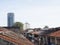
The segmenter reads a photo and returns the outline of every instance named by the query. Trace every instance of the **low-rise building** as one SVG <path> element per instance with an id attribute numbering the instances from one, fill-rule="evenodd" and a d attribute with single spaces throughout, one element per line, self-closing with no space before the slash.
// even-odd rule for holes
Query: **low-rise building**
<path id="1" fill-rule="evenodd" d="M 50 38 L 50 41 L 51 45 L 53 44 L 54 45 L 60 45 L 60 30 L 58 31 L 57 31 L 53 33 L 49 34 Z"/>
<path id="2" fill-rule="evenodd" d="M 44 29 L 40 30 L 36 31 L 36 30 L 29 33 L 27 33 L 27 38 L 35 44 L 36 45 L 51 45 L 50 38 L 55 39 L 53 38 L 55 37 L 50 37 L 49 34 L 56 32 L 60 30 L 60 27 L 56 27 L 58 28 L 49 28 L 47 31 L 46 29 L 42 30 Z M 32 41 L 32 40 L 33 40 L 34 41 Z M 54 41 L 55 41 L 56 40 L 54 40 Z"/>
<path id="3" fill-rule="evenodd" d="M 14 32 L 7 29 L 3 28 L 0 27 L 0 45 L 35 45 L 31 42 L 21 34 L 18 34 Z"/>

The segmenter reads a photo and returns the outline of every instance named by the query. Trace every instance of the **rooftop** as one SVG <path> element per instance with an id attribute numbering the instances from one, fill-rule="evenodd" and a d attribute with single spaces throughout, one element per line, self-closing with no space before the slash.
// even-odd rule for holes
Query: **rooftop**
<path id="1" fill-rule="evenodd" d="M 33 43 L 31 42 L 27 39 L 21 34 L 22 35 L 17 34 L 14 32 L 7 29 L 3 28 L 0 27 L 0 38 L 4 38 L 3 39 L 11 42 L 19 45 L 33 45 L 35 44 L 31 44 Z"/>
<path id="2" fill-rule="evenodd" d="M 58 31 L 57 31 L 53 33 L 49 34 L 49 36 L 58 37 L 60 37 L 60 30 Z"/>

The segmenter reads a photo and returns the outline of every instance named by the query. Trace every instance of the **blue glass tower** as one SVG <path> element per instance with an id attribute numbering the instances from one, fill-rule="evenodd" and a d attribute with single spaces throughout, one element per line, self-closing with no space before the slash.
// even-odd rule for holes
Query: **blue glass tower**
<path id="1" fill-rule="evenodd" d="M 6 14 L 8 15 L 8 27 L 12 27 L 14 22 L 14 13 L 10 13 Z"/>

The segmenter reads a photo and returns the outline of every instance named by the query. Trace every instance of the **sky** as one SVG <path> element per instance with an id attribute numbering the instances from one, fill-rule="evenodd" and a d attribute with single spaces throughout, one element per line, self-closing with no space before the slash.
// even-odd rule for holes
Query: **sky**
<path id="1" fill-rule="evenodd" d="M 7 26 L 7 13 L 12 12 L 14 13 L 15 17 L 15 22 L 19 21 L 20 22 L 26 23 L 27 21 L 30 25 L 30 27 L 35 28 L 43 27 L 47 25 L 47 26 L 52 27 L 59 27 L 60 25 L 60 0 L 0 0 L 0 26 Z"/>

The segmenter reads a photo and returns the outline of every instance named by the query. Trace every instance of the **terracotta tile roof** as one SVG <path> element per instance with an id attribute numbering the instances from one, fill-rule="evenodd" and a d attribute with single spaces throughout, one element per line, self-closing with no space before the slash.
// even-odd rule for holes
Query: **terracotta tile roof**
<path id="1" fill-rule="evenodd" d="M 58 31 L 57 31 L 53 33 L 49 34 L 49 36 L 60 37 L 60 30 Z"/>
<path id="2" fill-rule="evenodd" d="M 22 35 L 17 34 L 4 28 L 1 28 L 0 26 L 0 38 L 4 38 L 3 39 L 11 42 L 19 45 L 35 45 L 27 39 Z"/>

